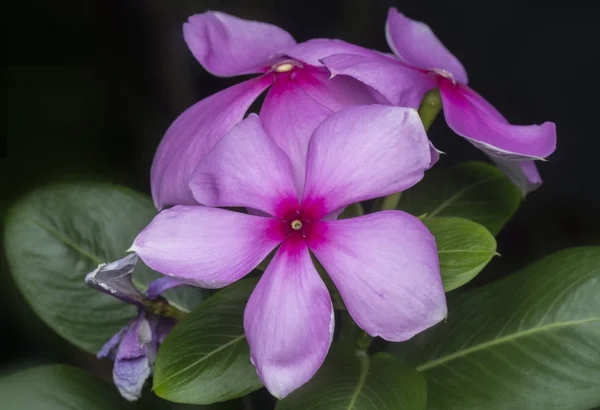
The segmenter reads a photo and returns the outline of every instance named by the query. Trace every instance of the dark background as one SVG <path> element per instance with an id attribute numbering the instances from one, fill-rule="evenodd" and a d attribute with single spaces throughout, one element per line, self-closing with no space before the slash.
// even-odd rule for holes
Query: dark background
<path id="1" fill-rule="evenodd" d="M 600 243 L 600 198 L 596 157 L 600 144 L 597 128 L 599 37 L 597 5 L 590 1 L 553 2 L 529 0 L 482 1 L 478 0 L 407 0 L 400 2 L 377 0 L 261 0 L 192 1 L 188 0 L 116 0 L 10 1 L 3 6 L 5 70 L 5 127 L 0 144 L 0 216 L 4 216 L 8 205 L 29 189 L 61 177 L 108 180 L 149 193 L 149 170 L 154 152 L 166 128 L 177 115 L 194 102 L 241 79 L 216 79 L 203 70 L 187 49 L 180 29 L 187 16 L 210 9 L 224 11 L 241 17 L 274 23 L 288 30 L 299 42 L 315 37 L 335 37 L 364 46 L 386 51 L 384 24 L 388 7 L 392 5 L 413 18 L 427 22 L 452 52 L 463 62 L 470 76 L 470 84 L 500 110 L 514 124 L 532 124 L 549 120 L 557 123 L 558 147 L 548 162 L 539 165 L 545 184 L 527 197 L 520 210 L 498 238 L 500 256 L 475 281 L 476 286 L 512 272 L 543 255 L 570 246 Z M 11 282 L 3 255 L 0 279 L 0 372 L 37 363 L 60 362 L 96 366 L 96 362 L 57 337 L 30 312 Z M 430 131 L 436 145 L 446 153 L 438 167 L 469 159 L 485 159 L 481 153 L 452 133 L 439 118 Z"/>

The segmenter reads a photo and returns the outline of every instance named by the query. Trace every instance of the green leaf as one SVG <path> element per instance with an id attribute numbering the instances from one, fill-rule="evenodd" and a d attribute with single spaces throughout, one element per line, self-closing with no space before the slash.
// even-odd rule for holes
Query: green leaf
<path id="1" fill-rule="evenodd" d="M 156 212 L 149 198 L 128 189 L 108 184 L 87 182 L 65 183 L 46 186 L 33 191 L 18 202 L 11 208 L 7 217 L 4 240 L 10 269 L 17 285 L 37 315 L 61 336 L 83 349 L 94 353 L 98 351 L 106 341 L 135 315 L 135 308 L 116 299 L 87 287 L 84 282 L 85 275 L 96 268 L 98 264 L 114 261 L 124 256 L 136 236 L 149 222 Z M 133 277 L 136 285 L 144 291 L 149 281 L 160 275 L 139 262 Z M 174 293 L 178 298 L 170 301 L 179 307 L 194 304 L 190 293 L 199 290 L 186 290 Z M 198 293 L 196 299 L 201 299 L 202 295 Z"/>
<path id="2" fill-rule="evenodd" d="M 425 219 L 425 223 L 435 237 L 437 245 L 443 283 L 446 293 L 465 284 L 475 277 L 490 261 L 496 253 L 496 240 L 486 228 L 476 223 L 466 219 L 450 217 Z"/>
<path id="3" fill-rule="evenodd" d="M 585 247 L 567 250 L 545 257 L 516 274 L 488 286 L 465 293 L 449 300 L 449 313 L 447 321 L 422 334 L 416 342 L 424 346 L 416 368 L 423 371 L 428 381 L 429 393 L 429 409 L 442 410 L 460 409 L 513 410 L 587 409 L 600 404 L 600 247 Z"/>
<path id="4" fill-rule="evenodd" d="M 84 371 L 74 367 L 63 365 L 48 365 L 25 370 L 0 378 L 0 408 L 14 410 L 33 410 L 37 409 L 52 410 L 78 409 L 93 410 L 106 410 L 129 409 L 133 407 L 120 397 L 116 389 L 108 384 L 101 381 Z"/>
<path id="5" fill-rule="evenodd" d="M 474 221 L 486 227 L 492 234 L 496 235 L 517 210 L 521 200 L 521 193 L 498 168 L 483 162 L 468 162 L 446 169 L 434 169 L 427 172 L 423 180 L 412 188 L 402 193 L 398 208 L 417 216 L 426 214 L 425 219 L 444 216 L 461 217 Z"/>
<path id="6" fill-rule="evenodd" d="M 426 406 L 426 385 L 424 377 L 412 368 L 402 363 L 394 357 L 386 353 L 378 353 L 372 357 L 351 351 L 345 346 L 334 344 L 323 366 L 309 382 L 282 400 L 277 403 L 276 410 L 424 410 Z"/>
<path id="7" fill-rule="evenodd" d="M 158 396 L 171 401 L 194 404 L 207 404 L 223 401 L 242 396 L 260 388 L 262 385 L 250 360 L 250 354 L 243 327 L 243 314 L 246 303 L 256 283 L 255 279 L 248 278 L 221 290 L 206 300 L 184 320 L 178 324 L 165 340 L 159 351 L 156 363 L 153 389 Z"/>

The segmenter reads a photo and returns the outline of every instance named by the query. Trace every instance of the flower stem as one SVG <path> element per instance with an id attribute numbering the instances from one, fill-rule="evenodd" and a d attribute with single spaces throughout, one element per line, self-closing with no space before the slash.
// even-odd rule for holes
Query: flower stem
<path id="1" fill-rule="evenodd" d="M 356 340 L 356 344 L 359 351 L 363 352 L 366 354 L 369 347 L 374 338 L 361 329 L 358 333 Z"/>
<path id="2" fill-rule="evenodd" d="M 162 299 L 157 299 L 155 300 L 150 300 L 144 304 L 146 306 L 147 310 L 154 314 L 179 320 L 183 319 L 189 314 L 169 304 L 166 300 Z"/>
<path id="3" fill-rule="evenodd" d="M 442 103 L 439 91 L 440 90 L 436 88 L 427 92 L 423 98 L 420 104 L 418 111 L 420 117 L 426 131 L 428 131 L 430 127 L 442 108 Z"/>
<path id="4" fill-rule="evenodd" d="M 439 113 L 442 107 L 442 103 L 439 91 L 440 90 L 436 88 L 427 92 L 424 96 L 419 107 L 418 112 L 424 127 L 425 131 L 428 131 L 431 125 Z M 380 210 L 392 210 L 397 208 L 400 198 L 400 193 L 394 193 L 382 198 L 380 205 Z"/>

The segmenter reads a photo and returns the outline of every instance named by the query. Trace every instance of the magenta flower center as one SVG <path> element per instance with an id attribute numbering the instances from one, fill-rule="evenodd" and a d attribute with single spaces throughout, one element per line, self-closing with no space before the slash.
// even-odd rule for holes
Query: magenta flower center
<path id="1" fill-rule="evenodd" d="M 284 212 L 284 216 L 280 219 L 281 221 L 280 227 L 286 239 L 300 239 L 307 240 L 310 236 L 314 226 L 314 223 L 318 221 L 319 217 L 315 215 L 311 207 L 307 208 L 302 206 L 298 207 L 288 208 L 288 211 Z"/>

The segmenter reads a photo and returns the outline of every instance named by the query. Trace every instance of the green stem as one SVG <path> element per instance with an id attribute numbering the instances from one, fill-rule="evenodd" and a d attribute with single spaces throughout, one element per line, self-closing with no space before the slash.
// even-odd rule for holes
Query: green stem
<path id="1" fill-rule="evenodd" d="M 397 193 L 391 194 L 385 197 L 383 197 L 380 206 L 380 210 L 395 210 L 399 202 L 401 195 L 400 191 Z"/>
<path id="2" fill-rule="evenodd" d="M 418 111 L 420 117 L 426 131 L 428 131 L 433 122 L 439 113 L 442 107 L 442 103 L 439 91 L 440 90 L 436 88 L 426 93 L 421 102 Z"/>
<path id="3" fill-rule="evenodd" d="M 372 337 L 364 331 L 360 330 L 357 335 L 356 342 L 357 347 L 360 352 L 364 352 L 366 354 L 368 349 L 370 345 L 373 340 L 373 337 Z"/>
<path id="4" fill-rule="evenodd" d="M 442 103 L 439 91 L 440 90 L 436 88 L 427 92 L 421 101 L 418 112 L 424 127 L 425 131 L 428 131 L 431 125 L 439 113 L 442 107 Z M 382 198 L 379 210 L 392 210 L 397 208 L 400 198 L 400 193 L 394 193 Z"/>
<path id="5" fill-rule="evenodd" d="M 158 299 L 156 300 L 149 300 L 144 304 L 147 310 L 152 313 L 158 315 L 166 317 L 173 318 L 180 320 L 184 319 L 188 314 L 188 313 L 178 309 L 170 304 L 164 299 Z"/>

